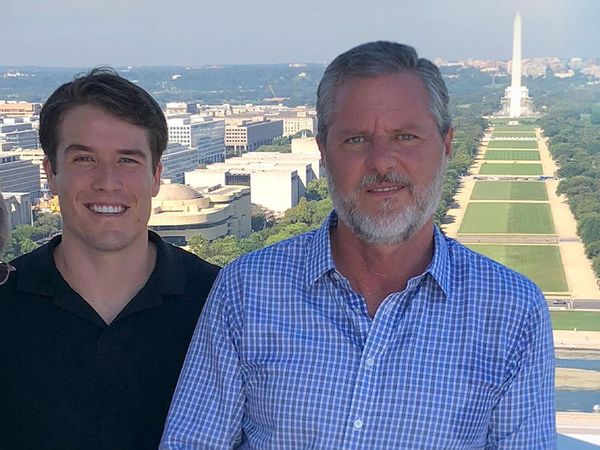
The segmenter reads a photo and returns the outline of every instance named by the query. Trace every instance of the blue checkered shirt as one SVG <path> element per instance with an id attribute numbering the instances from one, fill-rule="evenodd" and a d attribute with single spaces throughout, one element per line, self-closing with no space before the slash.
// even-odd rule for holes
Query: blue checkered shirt
<path id="1" fill-rule="evenodd" d="M 553 344 L 550 318 L 543 295 L 534 284 L 522 276 L 474 252 L 434 230 L 434 256 L 425 273 L 410 279 L 404 291 L 388 295 L 373 318 L 369 317 L 364 299 L 351 288 L 349 281 L 336 270 L 331 254 L 329 227 L 336 224 L 335 213 L 319 229 L 242 257 L 221 271 L 193 337 L 171 408 L 160 448 L 165 449 L 219 449 L 240 448 L 277 449 L 555 449 Z"/>

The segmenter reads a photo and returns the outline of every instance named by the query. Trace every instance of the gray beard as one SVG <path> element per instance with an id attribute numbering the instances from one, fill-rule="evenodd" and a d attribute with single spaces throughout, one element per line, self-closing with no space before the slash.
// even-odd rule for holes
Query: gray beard
<path id="1" fill-rule="evenodd" d="M 427 221 L 433 216 L 441 197 L 442 187 L 447 160 L 444 160 L 437 171 L 430 185 L 422 187 L 415 187 L 411 179 L 392 170 L 383 175 L 375 174 L 366 175 L 356 190 L 346 195 L 338 193 L 333 175 L 328 172 L 328 180 L 329 190 L 333 205 L 339 217 L 360 239 L 369 244 L 376 245 L 398 244 L 406 241 L 424 226 Z M 391 212 L 391 202 L 384 202 L 381 211 L 370 215 L 358 207 L 358 193 L 371 185 L 382 182 L 388 182 L 403 186 L 410 191 L 413 201 L 398 212 Z"/>

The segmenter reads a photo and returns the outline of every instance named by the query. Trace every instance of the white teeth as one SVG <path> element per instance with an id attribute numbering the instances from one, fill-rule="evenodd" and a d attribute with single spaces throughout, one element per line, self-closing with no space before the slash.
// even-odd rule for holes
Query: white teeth
<path id="1" fill-rule="evenodd" d="M 371 190 L 374 192 L 385 192 L 397 190 L 400 188 L 394 187 L 388 187 L 386 188 L 376 188 Z"/>
<path id="2" fill-rule="evenodd" d="M 105 214 L 117 214 L 123 212 L 126 208 L 122 206 L 104 205 L 91 205 L 89 208 L 96 213 Z"/>

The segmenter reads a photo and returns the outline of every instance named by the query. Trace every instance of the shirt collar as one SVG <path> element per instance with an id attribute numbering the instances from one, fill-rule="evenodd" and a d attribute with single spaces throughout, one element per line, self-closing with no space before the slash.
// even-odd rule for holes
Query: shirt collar
<path id="1" fill-rule="evenodd" d="M 19 271 L 18 284 L 19 289 L 43 295 L 54 295 L 59 287 L 62 277 L 54 262 L 54 250 L 62 242 L 62 235 L 56 235 L 48 243 L 25 256 L 22 266 Z M 148 231 L 149 240 L 156 245 L 157 253 L 156 265 L 148 280 L 147 285 L 151 283 L 159 294 L 178 295 L 183 293 L 185 286 L 185 273 L 177 265 L 175 251 L 170 244 L 166 243 L 159 235 L 152 231 Z"/>
<path id="2" fill-rule="evenodd" d="M 319 278 L 335 269 L 331 248 L 330 229 L 337 225 L 338 218 L 336 212 L 332 211 L 328 217 L 316 231 L 312 240 L 309 245 L 306 262 L 305 279 L 306 287 L 310 288 Z M 435 280 L 443 291 L 447 298 L 450 294 L 450 270 L 448 246 L 446 239 L 437 226 L 434 226 L 434 251 L 432 260 L 425 272 L 430 274 Z"/>
<path id="3" fill-rule="evenodd" d="M 316 231 L 309 245 L 306 259 L 305 282 L 308 289 L 322 276 L 335 269 L 331 249 L 330 232 L 330 228 L 337 226 L 337 214 L 333 210 Z"/>
<path id="4" fill-rule="evenodd" d="M 446 238 L 437 226 L 434 226 L 434 252 L 431 263 L 428 267 L 427 271 L 436 281 L 444 293 L 446 297 L 449 297 L 451 293 L 450 288 L 450 271 L 451 267 L 449 259 L 449 254 L 448 245 Z"/>

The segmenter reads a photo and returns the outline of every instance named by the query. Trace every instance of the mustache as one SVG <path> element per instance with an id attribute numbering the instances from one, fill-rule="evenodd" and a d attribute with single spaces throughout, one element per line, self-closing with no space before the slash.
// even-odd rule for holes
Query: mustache
<path id="1" fill-rule="evenodd" d="M 394 171 L 389 171 L 384 174 L 374 173 L 369 174 L 364 176 L 361 182 L 360 187 L 364 189 L 376 184 L 385 183 L 389 183 L 412 189 L 414 185 L 412 180 L 408 177 L 398 172 Z"/>

